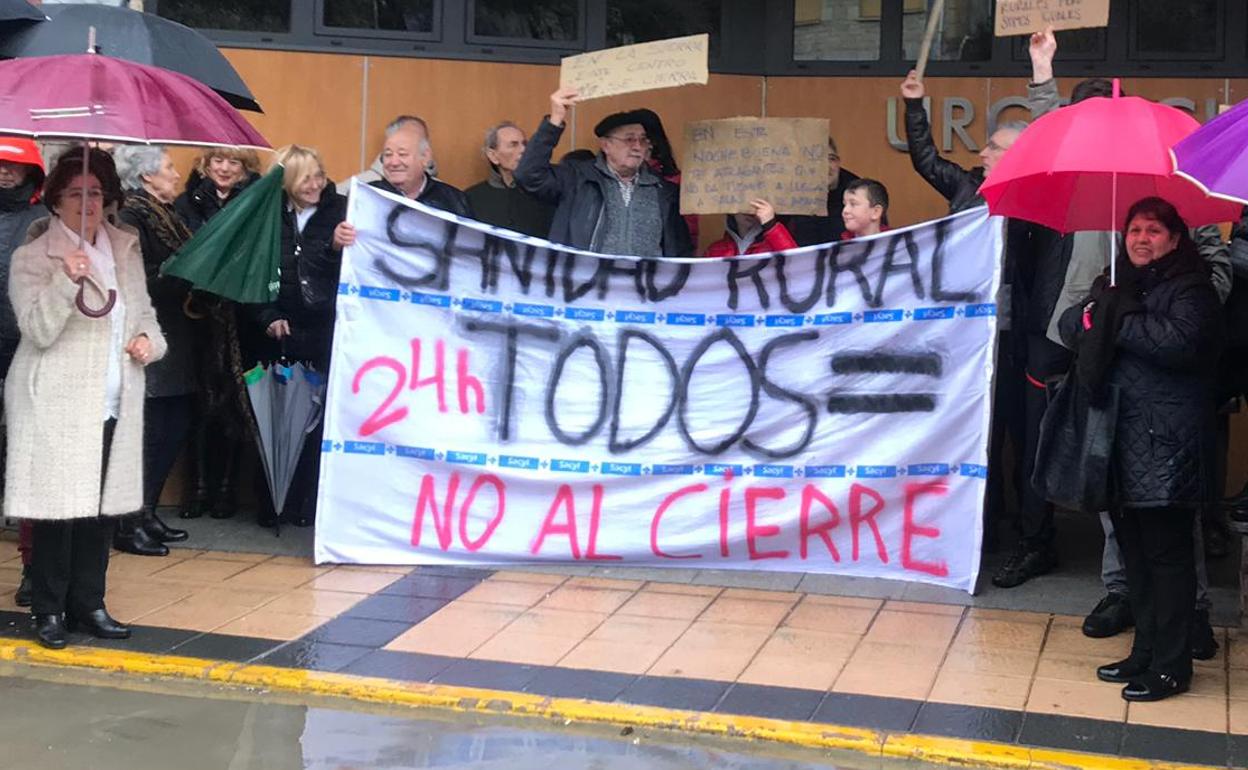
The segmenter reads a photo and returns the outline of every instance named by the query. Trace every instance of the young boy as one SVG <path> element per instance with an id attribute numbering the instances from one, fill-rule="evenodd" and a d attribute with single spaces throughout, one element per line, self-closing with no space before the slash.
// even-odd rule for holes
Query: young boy
<path id="1" fill-rule="evenodd" d="M 754 213 L 729 214 L 725 236 L 708 247 L 704 256 L 711 257 L 730 257 L 745 254 L 761 254 L 798 248 L 796 243 L 784 225 L 777 220 L 773 206 L 763 198 L 749 201 Z"/>
<path id="2" fill-rule="evenodd" d="M 844 240 L 877 234 L 887 229 L 887 213 L 889 202 L 887 191 L 883 184 L 874 179 L 856 179 L 848 185 L 844 193 L 842 216 L 846 230 L 842 237 Z"/>

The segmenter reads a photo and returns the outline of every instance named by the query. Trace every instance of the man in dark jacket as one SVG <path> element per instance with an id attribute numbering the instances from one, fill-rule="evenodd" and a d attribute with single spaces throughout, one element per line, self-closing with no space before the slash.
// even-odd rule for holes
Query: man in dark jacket
<path id="1" fill-rule="evenodd" d="M 466 217 L 473 217 L 470 204 L 462 191 L 427 174 L 428 165 L 432 159 L 432 149 L 427 137 L 414 125 L 405 125 L 386 139 L 381 156 L 383 171 L 383 179 L 370 183 L 375 187 L 416 200 L 427 205 Z"/>
<path id="2" fill-rule="evenodd" d="M 526 147 L 525 133 L 511 121 L 504 121 L 490 128 L 486 134 L 483 153 L 490 166 L 490 174 L 487 179 L 466 190 L 467 198 L 478 219 L 483 222 L 540 238 L 548 237 L 554 211 L 553 207 L 536 199 L 517 185 L 514 174 Z"/>
<path id="3" fill-rule="evenodd" d="M 1024 506 L 1021 499 L 1007 503 L 1004 478 L 1011 475 L 1015 491 L 1023 487 L 1022 469 L 1025 464 L 1019 456 L 1025 443 L 1024 374 L 1026 353 L 1024 336 L 1011 331 L 1016 321 L 1014 277 L 1015 265 L 1030 263 L 1033 228 L 1021 222 L 1010 222 L 1007 232 L 999 305 L 998 375 L 995 382 L 993 402 L 994 415 L 989 454 L 988 498 L 985 514 L 985 549 L 995 546 L 997 520 L 1011 508 Z M 968 169 L 941 157 L 933 139 L 927 114 L 923 106 L 925 86 L 912 70 L 900 87 L 905 103 L 905 126 L 910 158 L 915 171 L 949 202 L 949 214 L 984 205 L 978 190 L 987 175 L 1021 133 L 1023 125 L 1012 123 L 999 126 L 979 155 L 982 166 Z M 1036 575 L 1049 570 L 1055 563 L 1047 558 L 1034 564 Z M 1006 465 L 1004 447 L 1007 437 L 1014 446 L 1012 466 Z"/>
<path id="4" fill-rule="evenodd" d="M 785 218 L 784 223 L 799 247 L 840 241 L 846 231 L 842 215 L 844 193 L 849 185 L 861 177 L 841 166 L 841 159 L 834 139 L 829 135 L 828 142 L 828 163 L 829 173 L 827 207 L 827 214 L 823 216 L 793 215 Z"/>
<path id="5" fill-rule="evenodd" d="M 687 226 L 679 213 L 679 189 L 659 177 L 645 164 L 647 138 L 641 116 L 626 112 L 607 116 L 595 128 L 601 151 L 593 161 L 568 159 L 556 166 L 550 160 L 563 132 L 567 109 L 577 100 L 575 89 L 560 89 L 551 95 L 551 113 L 539 126 L 521 159 L 515 175 L 519 185 L 539 199 L 556 206 L 549 237 L 552 241 L 600 253 L 633 255 L 642 257 L 693 256 L 693 247 Z"/>
<path id="6" fill-rule="evenodd" d="M 426 205 L 468 218 L 474 217 L 472 206 L 462 191 L 429 175 L 427 170 L 432 158 L 432 149 L 426 134 L 419 124 L 410 122 L 402 124 L 386 138 L 381 157 L 383 178 L 368 184 L 374 187 L 421 202 Z M 353 244 L 356 236 L 355 227 L 344 220 L 334 230 L 333 237 L 336 244 L 343 247 Z"/>

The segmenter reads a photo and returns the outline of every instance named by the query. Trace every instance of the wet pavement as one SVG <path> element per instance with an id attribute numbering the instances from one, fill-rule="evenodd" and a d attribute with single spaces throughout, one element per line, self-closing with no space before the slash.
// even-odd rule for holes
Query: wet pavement
<path id="1" fill-rule="evenodd" d="M 348 704 L 205 685 L 136 679 L 0 664 L 0 743 L 4 767 L 98 770 L 390 770 L 413 768 L 492 770 L 713 770 L 927 770 L 931 766 L 733 741 L 715 741 L 661 731 L 627 731 L 559 725 L 532 719 L 485 718 L 448 712 L 351 708 Z"/>

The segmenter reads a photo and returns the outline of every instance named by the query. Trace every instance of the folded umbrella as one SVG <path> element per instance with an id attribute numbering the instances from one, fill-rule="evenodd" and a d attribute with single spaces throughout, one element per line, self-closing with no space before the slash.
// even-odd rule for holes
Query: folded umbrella
<path id="1" fill-rule="evenodd" d="M 210 87 L 235 108 L 259 112 L 260 108 L 250 90 L 234 68 L 213 43 L 200 33 L 174 21 L 152 14 L 121 7 L 90 4 L 46 4 L 41 12 L 35 10 L 36 19 L 48 18 L 42 23 L 0 28 L 0 58 L 25 58 L 81 53 L 90 28 L 95 28 L 100 42 L 94 51 L 112 57 L 164 68 L 186 75 Z M 0 19 L 4 18 L 4 4 L 0 4 Z M 15 1 L 32 9 L 26 0 Z"/>
<path id="2" fill-rule="evenodd" d="M 306 437 L 316 428 L 322 417 L 325 400 L 326 384 L 321 374 L 301 363 L 289 365 L 279 362 L 266 367 L 258 366 L 244 373 L 244 381 L 257 426 L 259 448 L 275 511 L 281 515 Z"/>

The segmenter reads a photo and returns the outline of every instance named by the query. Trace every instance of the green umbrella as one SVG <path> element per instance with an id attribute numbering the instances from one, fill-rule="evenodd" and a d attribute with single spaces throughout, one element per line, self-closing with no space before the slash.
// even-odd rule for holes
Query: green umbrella
<path id="1" fill-rule="evenodd" d="M 200 290 L 242 303 L 266 303 L 274 301 L 278 292 L 281 240 L 281 219 L 283 167 L 276 164 L 263 178 L 248 187 L 208 222 L 161 267 L 162 274 L 183 278 Z"/>

